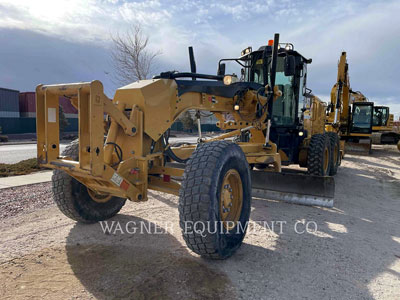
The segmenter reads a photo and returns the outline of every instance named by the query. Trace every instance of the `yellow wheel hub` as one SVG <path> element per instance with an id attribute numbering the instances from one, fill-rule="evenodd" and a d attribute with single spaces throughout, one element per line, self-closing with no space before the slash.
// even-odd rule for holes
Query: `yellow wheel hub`
<path id="1" fill-rule="evenodd" d="M 108 194 L 103 194 L 97 193 L 88 188 L 87 189 L 88 193 L 91 198 L 96 202 L 100 203 L 104 203 L 108 201 L 112 198 L 112 196 Z"/>
<path id="2" fill-rule="evenodd" d="M 242 182 L 239 173 L 234 169 L 228 170 L 223 179 L 220 194 L 220 210 L 221 220 L 223 223 L 225 228 L 229 230 L 233 229 L 240 217 L 241 212 L 243 203 L 243 191 Z"/>

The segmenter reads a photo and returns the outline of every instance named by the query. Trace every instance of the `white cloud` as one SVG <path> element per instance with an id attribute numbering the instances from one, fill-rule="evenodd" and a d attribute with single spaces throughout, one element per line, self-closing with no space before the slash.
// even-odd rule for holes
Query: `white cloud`
<path id="1" fill-rule="evenodd" d="M 309 69 L 309 84 L 317 95 L 327 95 L 336 79 L 336 64 L 341 51 L 347 51 L 350 68 L 351 83 L 353 88 L 361 91 L 369 97 L 396 106 L 399 102 L 396 97 L 400 94 L 400 86 L 397 81 L 400 64 L 397 57 L 400 52 L 400 2 L 396 0 L 382 1 L 314 1 L 236 0 L 216 2 L 212 1 L 168 0 L 133 1 L 117 0 L 18 0 L 0 0 L 0 28 L 16 28 L 52 36 L 72 42 L 91 44 L 95 47 L 109 48 L 110 35 L 118 31 L 125 30 L 130 23 L 141 23 L 150 37 L 150 48 L 163 50 L 159 62 L 164 69 L 188 70 L 187 46 L 194 46 L 199 72 L 215 73 L 218 58 L 236 56 L 243 48 L 251 45 L 255 48 L 266 43 L 272 37 L 274 32 L 280 32 L 282 41 L 292 42 L 304 56 L 313 58 L 313 62 Z"/>

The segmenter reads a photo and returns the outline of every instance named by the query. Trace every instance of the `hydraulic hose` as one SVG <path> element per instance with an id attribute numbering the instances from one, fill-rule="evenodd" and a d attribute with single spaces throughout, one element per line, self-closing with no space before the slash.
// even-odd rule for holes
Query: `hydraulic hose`
<path id="1" fill-rule="evenodd" d="M 174 153 L 170 147 L 168 139 L 169 139 L 169 129 L 166 134 L 163 135 L 162 139 L 162 143 L 164 150 L 165 154 L 173 160 L 184 164 L 188 161 L 189 158 L 185 159 L 182 159 L 180 158 Z M 167 137 L 166 135 L 167 133 Z"/>

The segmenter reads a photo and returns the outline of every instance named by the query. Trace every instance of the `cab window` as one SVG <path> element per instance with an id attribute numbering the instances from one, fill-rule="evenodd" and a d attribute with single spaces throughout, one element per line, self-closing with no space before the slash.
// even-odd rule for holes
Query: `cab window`
<path id="1" fill-rule="evenodd" d="M 284 57 L 278 57 L 275 84 L 282 92 L 282 96 L 277 99 L 274 103 L 273 108 L 272 124 L 276 126 L 289 126 L 294 124 L 296 115 L 296 101 L 294 91 L 294 76 L 285 76 L 284 71 Z M 264 70 L 264 62 L 260 54 L 252 58 L 253 62 L 252 67 L 245 70 L 245 79 L 261 84 L 265 85 L 264 78 L 265 73 Z M 270 80 L 269 75 L 267 80 Z"/>
<path id="2" fill-rule="evenodd" d="M 358 133 L 369 133 L 371 132 L 372 122 L 372 113 L 373 108 L 372 105 L 359 105 L 353 104 L 352 128 L 351 132 Z"/>
<path id="3" fill-rule="evenodd" d="M 294 93 L 294 76 L 285 76 L 284 71 L 284 57 L 278 57 L 277 64 L 277 70 L 276 74 L 275 85 L 278 86 L 279 90 L 282 91 L 282 96 L 276 99 L 273 105 L 273 112 L 272 121 L 273 125 L 284 126 L 288 126 L 293 124 L 295 120 L 296 112 L 296 101 Z"/>
<path id="4" fill-rule="evenodd" d="M 386 107 L 374 107 L 373 122 L 373 126 L 385 126 L 387 123 L 389 115 L 388 114 L 388 108 Z"/>
<path id="5" fill-rule="evenodd" d="M 246 69 L 246 72 L 248 72 L 245 77 L 246 78 L 250 81 L 251 81 L 264 85 L 264 76 L 263 59 L 259 58 L 259 59 L 256 57 L 252 67 L 251 69 Z"/>

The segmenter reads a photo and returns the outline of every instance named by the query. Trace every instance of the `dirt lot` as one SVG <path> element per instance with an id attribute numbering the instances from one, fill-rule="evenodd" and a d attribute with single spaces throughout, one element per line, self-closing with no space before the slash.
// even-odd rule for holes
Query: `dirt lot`
<path id="1" fill-rule="evenodd" d="M 152 192 L 148 203 L 127 203 L 119 215 L 112 219 L 121 223 L 123 230 L 104 235 L 100 224 L 80 225 L 64 217 L 49 200 L 50 196 L 49 184 L 0 191 L 1 213 L 0 228 L 0 299 L 40 298 L 49 299 L 119 299 L 123 298 L 142 299 L 300 299 L 400 299 L 400 153 L 393 147 L 376 147 L 373 156 L 347 156 L 336 178 L 336 190 L 335 207 L 331 209 L 293 205 L 279 202 L 253 199 L 251 220 L 259 221 L 247 235 L 241 248 L 232 258 L 224 261 L 207 261 L 188 251 L 185 246 L 178 227 L 177 197 Z M 294 228 L 296 221 L 314 221 L 318 227 L 318 232 L 298 234 Z M 153 233 L 131 234 L 125 230 L 126 225 L 139 224 L 141 220 L 150 226 Z M 273 232 L 265 229 L 273 221 L 283 221 L 282 228 L 276 224 Z M 26 205 L 29 201 L 41 203 L 40 205 Z M 297 228 L 301 233 L 304 229 L 301 223 Z M 167 226 L 165 221 L 171 221 L 172 226 Z"/>

